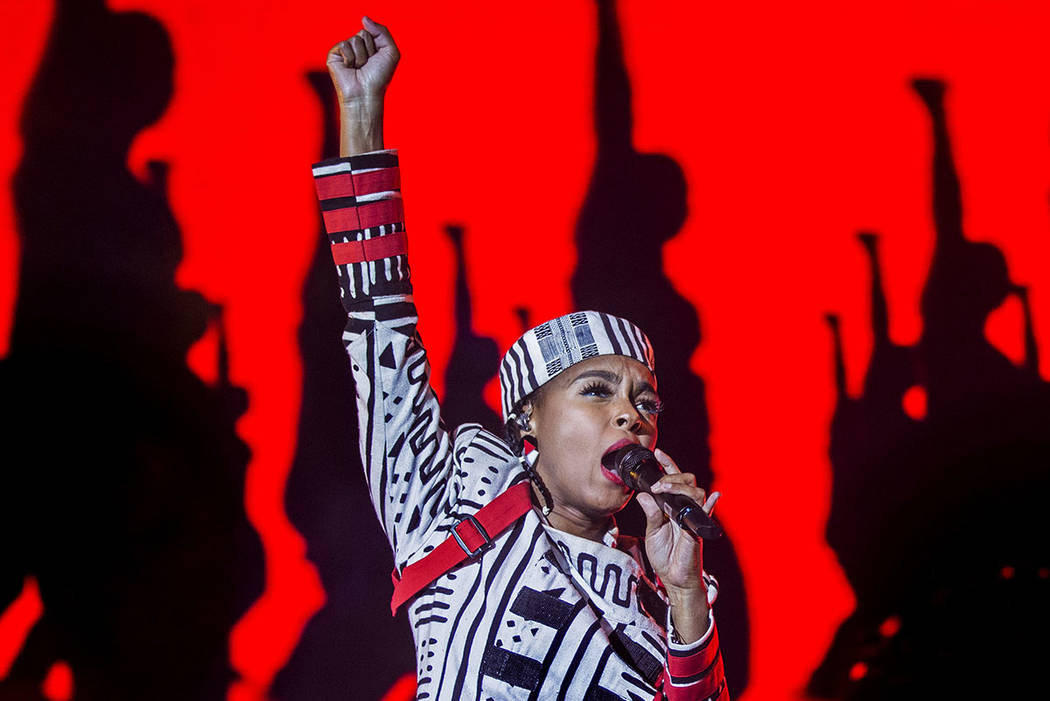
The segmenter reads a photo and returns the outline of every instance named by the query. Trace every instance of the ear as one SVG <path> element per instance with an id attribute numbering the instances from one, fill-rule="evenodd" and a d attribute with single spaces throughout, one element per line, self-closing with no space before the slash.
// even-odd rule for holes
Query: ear
<path id="1" fill-rule="evenodd" d="M 521 410 L 519 416 L 524 420 L 527 416 L 527 422 L 523 421 L 521 425 L 523 433 L 532 433 L 535 420 L 533 414 L 534 414 L 535 406 L 531 400 L 526 400 L 521 406 Z"/>
<path id="2" fill-rule="evenodd" d="M 534 447 L 536 443 L 536 418 L 534 414 L 535 406 L 532 401 L 525 401 L 521 407 L 521 415 L 522 419 L 528 417 L 527 421 L 522 421 L 519 425 L 521 435 L 523 439 L 528 438 Z"/>

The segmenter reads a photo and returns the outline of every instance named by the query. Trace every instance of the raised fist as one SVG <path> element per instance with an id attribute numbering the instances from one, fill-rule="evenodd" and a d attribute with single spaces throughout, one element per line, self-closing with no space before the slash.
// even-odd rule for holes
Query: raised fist
<path id="1" fill-rule="evenodd" d="M 349 39 L 340 42 L 329 51 L 327 58 L 327 66 L 340 102 L 344 105 L 375 98 L 382 98 L 395 70 L 400 57 L 399 51 L 388 29 L 365 16 L 362 20 L 363 29 Z"/>

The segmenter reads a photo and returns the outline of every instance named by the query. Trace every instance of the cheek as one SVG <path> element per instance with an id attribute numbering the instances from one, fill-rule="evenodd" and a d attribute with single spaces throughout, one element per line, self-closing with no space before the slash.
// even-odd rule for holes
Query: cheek
<path id="1" fill-rule="evenodd" d="M 587 406 L 575 408 L 567 412 L 563 418 L 562 424 L 566 437 L 570 437 L 579 442 L 585 442 L 589 448 L 590 443 L 598 439 L 602 434 L 605 428 L 605 417 L 599 408 Z M 578 443 L 576 447 L 582 447 L 583 443 Z"/>
<path id="2" fill-rule="evenodd" d="M 578 409 L 568 409 L 553 413 L 550 417 L 549 428 L 540 435 L 541 453 L 549 456 L 552 464 L 570 468 L 588 459 L 596 446 L 600 442 L 602 425 L 591 412 Z"/>

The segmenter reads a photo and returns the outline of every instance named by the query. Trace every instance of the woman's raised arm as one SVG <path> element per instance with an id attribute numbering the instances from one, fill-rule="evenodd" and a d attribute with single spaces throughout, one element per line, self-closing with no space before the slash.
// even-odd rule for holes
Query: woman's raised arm
<path id="1" fill-rule="evenodd" d="M 356 386 L 361 456 L 373 504 L 394 551 L 398 569 L 419 554 L 454 507 L 461 487 L 454 471 L 452 440 L 440 422 L 440 407 L 429 382 L 430 366 L 416 330 L 417 317 L 412 295 L 397 152 L 383 149 L 383 98 L 400 56 L 388 29 L 365 17 L 363 30 L 329 50 L 327 63 L 341 108 L 341 157 L 315 164 L 313 171 L 326 231 L 329 237 L 347 323 L 342 337 Z"/>
<path id="2" fill-rule="evenodd" d="M 327 66 L 336 91 L 340 108 L 340 156 L 345 157 L 383 149 L 383 110 L 385 93 L 400 58 L 400 53 L 388 29 L 367 17 L 362 17 L 363 29 L 350 38 L 340 42 L 330 50 L 327 59 Z"/>

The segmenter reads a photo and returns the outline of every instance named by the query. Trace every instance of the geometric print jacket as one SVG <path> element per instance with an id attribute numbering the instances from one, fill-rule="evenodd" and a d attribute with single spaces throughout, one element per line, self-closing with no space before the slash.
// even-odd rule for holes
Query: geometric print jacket
<path id="1" fill-rule="evenodd" d="M 610 531 L 601 544 L 548 527 L 532 509 L 497 536 L 488 551 L 449 570 L 407 602 L 417 656 L 417 698 L 432 701 L 507 699 L 729 701 L 713 617 L 703 639 L 688 645 L 675 643 L 667 601 L 647 566 L 641 541 Z M 422 558 L 449 537 L 452 528 L 509 487 L 527 479 L 519 459 L 500 438 L 474 424 L 464 424 L 451 434 L 441 422 L 438 401 L 429 384 L 429 365 L 416 328 L 396 151 L 379 151 L 315 164 L 315 183 L 338 274 L 341 299 L 348 317 L 343 339 L 356 386 L 362 462 L 374 507 L 392 548 L 398 572 Z M 718 584 L 705 574 L 712 603 Z"/>

